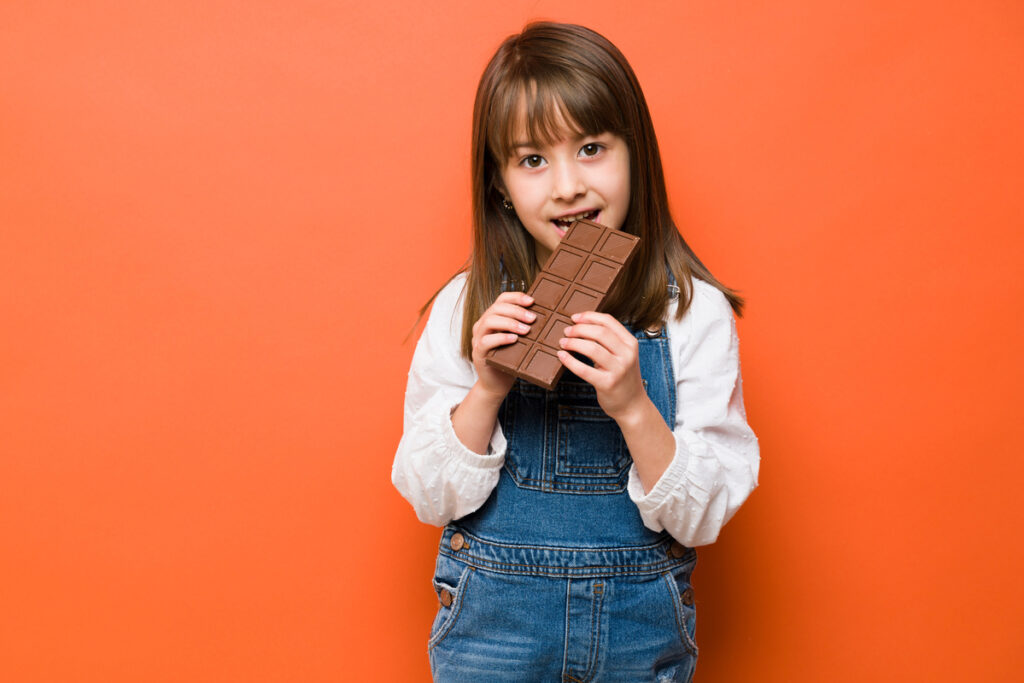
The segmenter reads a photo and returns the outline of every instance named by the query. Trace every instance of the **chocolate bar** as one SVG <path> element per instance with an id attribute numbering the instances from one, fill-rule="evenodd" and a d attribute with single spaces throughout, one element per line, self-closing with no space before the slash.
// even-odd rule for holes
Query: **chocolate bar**
<path id="1" fill-rule="evenodd" d="M 611 290 L 636 247 L 640 238 L 582 218 L 571 225 L 527 292 L 535 301 L 529 309 L 537 315 L 528 334 L 520 337 L 514 343 L 493 349 L 486 357 L 487 364 L 549 390 L 555 387 L 565 368 L 556 355 L 566 327 L 573 325 L 571 315 L 586 311 L 599 311 L 607 293 Z"/>

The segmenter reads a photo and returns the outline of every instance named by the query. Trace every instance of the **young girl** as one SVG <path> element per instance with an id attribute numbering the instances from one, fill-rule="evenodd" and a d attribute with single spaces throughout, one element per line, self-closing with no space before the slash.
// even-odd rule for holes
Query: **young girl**
<path id="1" fill-rule="evenodd" d="M 744 412 L 734 318 L 743 302 L 712 276 L 681 237 L 669 213 L 661 162 L 648 109 L 636 78 L 622 54 L 602 36 L 579 26 L 536 22 L 504 42 L 485 69 L 475 100 L 472 159 L 474 246 L 470 265 L 439 292 L 412 361 L 405 403 L 404 433 L 393 464 L 393 482 L 422 521 L 444 527 L 433 583 L 440 603 L 428 644 L 432 672 L 436 681 L 690 681 L 696 664 L 694 591 L 689 580 L 697 558 L 693 547 L 711 543 L 756 485 L 760 453 Z M 607 300 L 604 313 L 578 313 L 564 332 L 559 356 L 567 371 L 553 391 L 546 391 L 486 365 L 485 354 L 526 334 L 536 318 L 525 290 L 573 220 L 581 216 L 640 237 L 636 254 Z"/>

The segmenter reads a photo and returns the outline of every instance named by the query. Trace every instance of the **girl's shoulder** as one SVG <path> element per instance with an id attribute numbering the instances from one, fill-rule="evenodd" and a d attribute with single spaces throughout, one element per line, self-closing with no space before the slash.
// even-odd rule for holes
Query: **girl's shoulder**
<path id="1" fill-rule="evenodd" d="M 692 278 L 692 294 L 689 307 L 680 322 L 684 324 L 689 323 L 705 324 L 717 320 L 733 320 L 733 310 L 724 293 L 716 287 L 698 278 Z M 678 300 L 671 302 L 668 318 L 670 321 L 675 319 L 675 314 L 678 304 Z"/>
<path id="2" fill-rule="evenodd" d="M 677 364 L 677 377 L 683 377 L 688 372 L 706 373 L 727 370 L 736 357 L 738 343 L 734 313 L 727 297 L 716 287 L 702 280 L 693 278 L 691 303 L 680 321 L 674 317 L 678 301 L 671 304 L 667 330 L 673 356 Z M 693 364 L 685 372 L 679 366 Z"/>
<path id="3" fill-rule="evenodd" d="M 437 293 L 433 300 L 427 323 L 427 328 L 432 328 L 437 332 L 445 331 L 449 335 L 459 336 L 461 334 L 462 314 L 465 296 L 466 283 L 468 276 L 466 272 L 460 272 L 451 278 Z"/>
<path id="4" fill-rule="evenodd" d="M 440 307 L 446 310 L 453 310 L 462 308 L 468 274 L 464 271 L 456 274 L 439 290 L 434 302 L 434 310 Z"/>

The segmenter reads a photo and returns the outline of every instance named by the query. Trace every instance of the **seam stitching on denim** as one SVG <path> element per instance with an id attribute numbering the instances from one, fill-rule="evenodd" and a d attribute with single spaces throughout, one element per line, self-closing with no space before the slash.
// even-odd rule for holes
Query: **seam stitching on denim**
<path id="1" fill-rule="evenodd" d="M 460 576 L 459 585 L 456 590 L 455 599 L 457 603 L 457 608 L 453 605 L 453 612 L 446 621 L 441 626 L 437 634 L 428 643 L 428 652 L 431 651 L 445 639 L 452 629 L 461 612 L 464 601 L 465 593 L 468 587 L 470 573 L 474 568 L 467 565 Z"/>
<path id="2" fill-rule="evenodd" d="M 583 677 L 587 681 L 591 680 L 594 676 L 600 643 L 600 634 L 601 612 L 604 596 L 603 583 L 595 583 L 592 589 L 592 605 L 591 618 L 590 641 L 588 655 L 588 667 Z M 600 587 L 600 592 L 595 590 Z"/>
<path id="3" fill-rule="evenodd" d="M 565 613 L 565 626 L 563 648 L 563 658 L 562 673 L 563 681 L 568 675 L 567 671 L 568 661 L 570 622 L 570 611 L 571 589 L 572 578 L 566 579 L 566 596 L 565 600 L 566 604 Z"/>

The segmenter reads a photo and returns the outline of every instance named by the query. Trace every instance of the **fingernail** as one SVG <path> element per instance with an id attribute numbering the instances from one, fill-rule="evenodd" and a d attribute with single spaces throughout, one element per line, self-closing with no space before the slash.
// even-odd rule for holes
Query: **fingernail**
<path id="1" fill-rule="evenodd" d="M 532 322 L 537 318 L 536 314 L 531 312 L 527 312 L 525 317 L 531 322 Z"/>
<path id="2" fill-rule="evenodd" d="M 567 339 L 563 338 L 562 337 L 559 341 L 559 345 L 564 348 L 565 347 L 567 343 Z"/>
<path id="3" fill-rule="evenodd" d="M 520 324 L 517 326 L 517 330 L 521 333 L 525 333 L 524 334 L 528 332 L 530 328 L 526 325 L 524 324 Z"/>
<path id="4" fill-rule="evenodd" d="M 582 314 L 578 313 L 572 315 L 571 318 L 574 322 L 578 322 L 579 319 L 581 315 Z"/>

